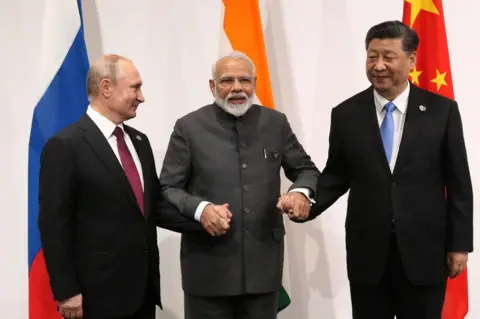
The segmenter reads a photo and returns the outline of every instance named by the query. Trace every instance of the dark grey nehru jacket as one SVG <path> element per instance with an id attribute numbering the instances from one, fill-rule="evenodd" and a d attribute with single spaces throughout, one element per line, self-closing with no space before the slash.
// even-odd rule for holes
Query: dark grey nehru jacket
<path id="1" fill-rule="evenodd" d="M 230 296 L 248 293 L 266 293 L 280 289 L 282 278 L 285 229 L 281 212 L 275 207 L 280 195 L 280 170 L 283 166 L 286 176 L 294 183 L 290 188 L 307 188 L 314 195 L 320 173 L 293 133 L 285 115 L 277 111 L 254 104 L 244 116 L 237 118 L 225 112 L 214 103 L 203 107 L 179 119 L 175 125 L 164 161 L 160 181 L 165 197 L 178 208 L 183 215 L 193 218 L 198 205 L 203 201 L 221 204 L 228 203 L 233 216 L 230 230 L 224 236 L 212 237 L 206 232 L 202 234 L 182 234 L 181 251 L 182 288 L 188 293 L 203 296 Z"/>

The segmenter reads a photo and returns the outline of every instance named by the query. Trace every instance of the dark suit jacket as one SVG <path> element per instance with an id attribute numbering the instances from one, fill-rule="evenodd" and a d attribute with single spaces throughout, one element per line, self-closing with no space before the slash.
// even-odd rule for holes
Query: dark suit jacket
<path id="1" fill-rule="evenodd" d="M 182 214 L 193 219 L 195 211 L 202 200 L 217 204 L 228 203 L 233 216 L 230 230 L 224 236 L 212 237 L 206 234 L 182 234 L 181 261 L 183 288 L 187 293 L 206 296 L 227 296 L 249 293 L 262 293 L 273 292 L 281 287 L 285 230 L 282 215 L 276 207 L 280 192 L 280 169 L 283 168 L 287 177 L 294 182 L 291 188 L 304 187 L 315 192 L 319 172 L 294 135 L 284 114 L 255 104 L 243 117 L 237 118 L 225 112 L 213 103 L 183 117 L 176 122 L 166 154 L 160 180 L 165 197 L 179 208 Z"/>
<path id="2" fill-rule="evenodd" d="M 144 187 L 145 217 L 143 216 L 124 171 L 104 136 L 90 118 L 86 115 L 77 122 L 66 128 L 48 141 L 42 153 L 39 186 L 39 227 L 44 255 L 55 299 L 61 301 L 80 293 L 84 295 L 84 312 L 99 315 L 128 315 L 137 309 L 142 303 L 148 277 L 155 289 L 157 305 L 161 305 L 160 296 L 159 256 L 156 225 L 175 231 L 202 231 L 202 227 L 181 215 L 174 207 L 163 200 L 157 178 L 153 154 L 147 136 L 125 125 L 125 130 L 130 136 L 142 164 Z"/>
<path id="3" fill-rule="evenodd" d="M 446 252 L 462 251 L 471 252 L 473 248 L 473 194 L 459 110 L 456 102 L 441 96 L 418 88 L 410 83 L 410 92 L 403 134 L 396 164 L 392 175 L 384 152 L 374 102 L 372 87 L 345 101 L 333 109 L 331 119 L 330 146 L 327 164 L 319 180 L 317 204 L 312 210 L 312 218 L 328 207 L 350 188 L 346 221 L 347 266 L 350 282 L 372 284 L 380 280 L 387 259 L 393 218 L 399 250 L 408 279 L 415 284 L 432 284 L 446 281 Z M 427 110 L 421 111 L 419 105 L 425 106 Z M 449 195 L 445 199 L 445 187 Z"/>

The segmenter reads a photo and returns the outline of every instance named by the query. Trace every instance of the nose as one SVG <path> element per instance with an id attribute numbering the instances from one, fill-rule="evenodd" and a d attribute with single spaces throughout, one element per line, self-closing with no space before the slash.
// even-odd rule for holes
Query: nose
<path id="1" fill-rule="evenodd" d="M 243 88 L 240 82 L 237 78 L 235 78 L 231 88 L 232 93 L 233 92 L 242 92 L 243 90 Z"/>
<path id="2" fill-rule="evenodd" d="M 139 103 L 143 103 L 145 100 L 143 93 L 140 89 L 137 94 L 137 100 Z"/>
<path id="3" fill-rule="evenodd" d="M 378 72 L 380 72 L 386 69 L 385 63 L 384 63 L 382 59 L 378 59 L 375 64 L 374 66 L 374 70 Z"/>

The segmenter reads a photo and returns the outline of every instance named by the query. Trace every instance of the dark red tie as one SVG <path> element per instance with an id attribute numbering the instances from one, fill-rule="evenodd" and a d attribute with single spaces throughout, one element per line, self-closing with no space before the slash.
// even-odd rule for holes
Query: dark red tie
<path id="1" fill-rule="evenodd" d="M 143 192 L 140 177 L 132 156 L 126 144 L 124 137 L 124 133 L 122 129 L 117 126 L 113 133 L 117 139 L 117 145 L 120 157 L 121 162 L 127 177 L 133 190 L 139 206 L 142 212 L 144 212 L 144 203 Z"/>

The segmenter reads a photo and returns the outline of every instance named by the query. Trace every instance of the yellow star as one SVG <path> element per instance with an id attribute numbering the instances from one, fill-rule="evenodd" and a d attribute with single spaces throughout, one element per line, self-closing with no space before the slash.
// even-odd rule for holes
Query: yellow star
<path id="1" fill-rule="evenodd" d="M 439 91 L 442 85 L 443 85 L 447 86 L 447 82 L 445 81 L 445 77 L 447 72 L 442 73 L 441 74 L 437 68 L 436 71 L 436 77 L 430 81 L 433 83 L 436 83 L 437 85 L 437 92 Z"/>
<path id="2" fill-rule="evenodd" d="M 415 66 L 414 68 L 409 74 L 411 78 L 413 84 L 420 85 L 419 82 L 419 76 L 424 72 L 422 71 L 417 71 Z"/>
<path id="3" fill-rule="evenodd" d="M 439 13 L 433 1 L 434 0 L 405 0 L 405 2 L 407 2 L 411 4 L 410 22 L 410 27 L 412 27 L 420 11 L 422 10 L 433 13 L 438 15 Z"/>

